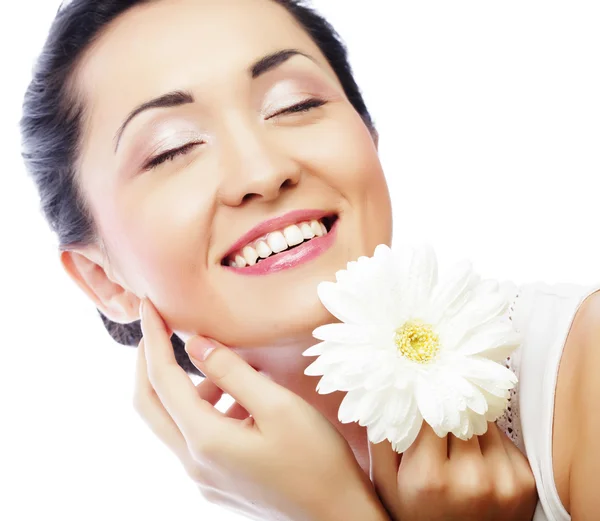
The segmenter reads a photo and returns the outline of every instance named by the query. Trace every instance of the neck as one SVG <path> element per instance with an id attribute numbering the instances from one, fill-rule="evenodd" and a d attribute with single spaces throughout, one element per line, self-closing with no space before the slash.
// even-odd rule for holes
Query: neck
<path id="1" fill-rule="evenodd" d="M 306 376 L 304 371 L 315 359 L 302 356 L 302 352 L 317 342 L 310 337 L 296 343 L 279 347 L 240 349 L 236 351 L 245 361 L 280 385 L 292 391 L 318 410 L 338 431 L 346 440 L 353 451 L 358 463 L 368 475 L 369 471 L 369 460 L 366 430 L 355 423 L 347 424 L 341 424 L 338 419 L 338 410 L 344 395 L 341 391 L 326 395 L 321 395 L 316 392 L 318 377 Z"/>

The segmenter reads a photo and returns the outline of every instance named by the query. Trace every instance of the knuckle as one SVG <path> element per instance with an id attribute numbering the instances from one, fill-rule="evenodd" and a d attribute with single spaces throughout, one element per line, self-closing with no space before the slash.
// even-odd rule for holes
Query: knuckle
<path id="1" fill-rule="evenodd" d="M 408 476 L 404 476 L 403 483 L 410 497 L 417 499 L 435 496 L 445 495 L 449 490 L 449 484 L 442 473 L 438 472 L 422 472 L 423 471 Z"/>
<path id="2" fill-rule="evenodd" d="M 494 484 L 484 464 L 479 462 L 472 462 L 463 466 L 457 485 L 460 489 L 460 495 L 470 501 L 486 501 L 492 498 L 494 494 Z"/>
<path id="3" fill-rule="evenodd" d="M 509 506 L 511 505 L 522 496 L 523 492 L 517 486 L 514 480 L 510 479 L 505 476 L 498 484 L 496 488 L 495 495 L 498 503 L 502 506 Z"/>

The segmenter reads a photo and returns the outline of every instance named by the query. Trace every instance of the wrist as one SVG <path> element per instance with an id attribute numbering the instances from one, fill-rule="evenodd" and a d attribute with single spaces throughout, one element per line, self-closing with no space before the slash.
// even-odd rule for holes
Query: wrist
<path id="1" fill-rule="evenodd" d="M 346 487 L 337 494 L 324 499 L 318 509 L 319 511 L 315 517 L 315 521 L 392 521 L 369 481 L 368 483 L 359 488 L 355 487 Z"/>

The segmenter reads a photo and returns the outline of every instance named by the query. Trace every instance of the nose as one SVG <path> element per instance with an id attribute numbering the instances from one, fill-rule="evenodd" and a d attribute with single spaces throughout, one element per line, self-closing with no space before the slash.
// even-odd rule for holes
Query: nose
<path id="1" fill-rule="evenodd" d="M 288 149 L 276 137 L 268 134 L 277 130 L 261 128 L 259 124 L 239 124 L 233 129 L 229 129 L 226 137 L 221 142 L 221 162 L 224 172 L 219 192 L 220 200 L 225 206 L 238 207 L 252 200 L 259 200 L 266 202 L 275 200 L 285 191 L 297 185 L 301 176 L 301 168 Z"/>

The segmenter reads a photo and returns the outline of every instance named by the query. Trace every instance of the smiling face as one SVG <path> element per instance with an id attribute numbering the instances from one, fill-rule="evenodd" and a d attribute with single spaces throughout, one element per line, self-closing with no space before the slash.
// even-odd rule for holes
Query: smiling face
<path id="1" fill-rule="evenodd" d="M 290 341 L 331 318 L 318 301 L 316 287 L 321 280 L 333 280 L 335 272 L 361 255 L 372 255 L 376 245 L 391 241 L 391 211 L 388 191 L 372 135 L 345 95 L 339 80 L 312 39 L 285 9 L 270 0 L 163 0 L 137 6 L 114 21 L 83 57 L 74 84 L 86 107 L 78 181 L 90 206 L 110 259 L 100 271 L 135 295 L 150 297 L 172 329 L 185 334 L 199 333 L 233 346 L 268 346 Z"/>

